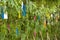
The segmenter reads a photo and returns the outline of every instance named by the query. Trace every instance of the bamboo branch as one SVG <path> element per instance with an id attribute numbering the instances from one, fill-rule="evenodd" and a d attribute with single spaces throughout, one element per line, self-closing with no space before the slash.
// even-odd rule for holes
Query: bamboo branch
<path id="1" fill-rule="evenodd" d="M 55 40 L 58 40 L 56 34 L 55 35 Z"/>
<path id="2" fill-rule="evenodd" d="M 51 40 L 50 39 L 48 32 L 47 33 L 47 40 Z"/>
<path id="3" fill-rule="evenodd" d="M 42 40 L 43 40 L 42 34 L 41 30 L 40 33 Z"/>

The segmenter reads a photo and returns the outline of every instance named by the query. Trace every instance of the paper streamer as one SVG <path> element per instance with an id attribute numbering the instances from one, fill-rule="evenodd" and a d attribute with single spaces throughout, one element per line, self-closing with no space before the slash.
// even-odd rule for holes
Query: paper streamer
<path id="1" fill-rule="evenodd" d="M 22 15 L 25 16 L 26 16 L 26 7 L 23 3 L 22 1 Z"/>
<path id="2" fill-rule="evenodd" d="M 19 10 L 18 13 L 18 18 L 21 18 L 21 15 Z"/>
<path id="3" fill-rule="evenodd" d="M 2 19 L 8 19 L 7 11 L 6 13 L 3 12 L 3 8 L 1 8 L 1 12 L 2 14 L 1 15 Z"/>
<path id="4" fill-rule="evenodd" d="M 21 14 L 19 13 L 18 17 L 21 18 Z"/>
<path id="5" fill-rule="evenodd" d="M 44 20 L 44 28 L 46 28 L 46 20 Z"/>
<path id="6" fill-rule="evenodd" d="M 34 29 L 34 37 L 36 37 L 36 29 Z"/>
<path id="7" fill-rule="evenodd" d="M 51 17 L 53 17 L 53 14 L 51 14 Z"/>
<path id="8" fill-rule="evenodd" d="M 18 36 L 18 28 L 16 28 L 16 33 Z"/>
<path id="9" fill-rule="evenodd" d="M 47 13 L 46 16 L 49 20 L 50 18 L 50 13 Z"/>
<path id="10" fill-rule="evenodd" d="M 4 13 L 3 11 L 1 15 L 2 19 L 4 19 Z"/>
<path id="11" fill-rule="evenodd" d="M 36 16 L 34 16 L 34 22 L 36 20 Z"/>
<path id="12" fill-rule="evenodd" d="M 38 16 L 38 20 L 40 20 L 40 16 Z"/>
<path id="13" fill-rule="evenodd" d="M 8 19 L 8 14 L 3 12 L 2 13 L 2 19 Z"/>
<path id="14" fill-rule="evenodd" d="M 1 8 L 1 14 L 2 12 L 1 16 L 3 20 L 4 19 L 4 15 L 3 8 Z"/>
<path id="15" fill-rule="evenodd" d="M 8 23 L 7 27 L 9 32 L 10 32 L 10 25 Z"/>
<path id="16" fill-rule="evenodd" d="M 23 5 L 24 5 L 22 1 L 22 8 L 23 10 Z"/>
<path id="17" fill-rule="evenodd" d="M 4 19 L 8 19 L 8 14 L 6 12 L 4 15 Z"/>

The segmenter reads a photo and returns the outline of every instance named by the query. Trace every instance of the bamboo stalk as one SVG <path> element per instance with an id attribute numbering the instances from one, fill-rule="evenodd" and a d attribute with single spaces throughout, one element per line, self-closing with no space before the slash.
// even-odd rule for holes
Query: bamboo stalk
<path id="1" fill-rule="evenodd" d="M 33 35 L 33 40 L 35 40 L 35 37 Z"/>
<path id="2" fill-rule="evenodd" d="M 55 40 L 58 40 L 56 36 L 56 33 L 55 36 Z"/>
<path id="3" fill-rule="evenodd" d="M 47 40 L 51 40 L 50 39 L 48 32 L 47 33 Z"/>
<path id="4" fill-rule="evenodd" d="M 43 40 L 42 32 L 40 30 L 40 34 L 42 39 Z"/>
<path id="5" fill-rule="evenodd" d="M 27 40 L 28 40 L 28 36 L 27 35 Z"/>

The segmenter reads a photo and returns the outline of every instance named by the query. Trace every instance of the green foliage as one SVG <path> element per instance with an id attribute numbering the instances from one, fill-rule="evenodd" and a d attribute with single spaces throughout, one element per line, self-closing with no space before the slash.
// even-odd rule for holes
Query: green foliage
<path id="1" fill-rule="evenodd" d="M 0 2 L 0 4 L 3 4 L 1 5 L 0 6 L 1 8 L 3 6 L 4 8 L 5 4 L 7 8 L 6 9 L 4 12 L 7 11 L 8 12 L 8 16 L 9 16 L 7 20 L 0 20 L 0 39 L 3 40 L 35 40 L 33 39 L 38 40 L 43 40 L 41 39 L 46 40 L 48 39 L 47 36 L 47 32 L 49 36 L 48 37 L 51 39 L 49 40 L 54 40 L 57 38 L 59 40 L 60 40 L 60 20 L 57 22 L 56 21 L 56 16 L 59 15 L 60 10 L 60 6 L 59 8 L 60 4 L 60 0 L 53 0 L 55 1 L 51 0 L 29 0 L 28 3 L 24 4 L 26 5 L 26 9 L 28 9 L 26 11 L 27 13 L 25 17 L 23 15 L 22 17 L 21 3 L 18 3 L 23 1 L 21 0 L 11 0 L 9 1 L 10 0 L 6 1 L 8 2 L 6 5 L 4 1 Z M 18 18 L 18 12 L 19 10 L 21 14 L 21 18 Z M 45 23 L 47 23 L 45 28 L 44 26 L 44 20 L 48 21 Z M 7 28 L 8 23 L 10 26 L 10 33 L 8 30 L 8 26 Z M 18 36 L 16 33 L 16 28 L 18 28 Z M 45 15 L 48 14 L 49 14 L 50 18 L 50 19 Z M 53 18 L 52 16 L 51 18 L 51 14 L 54 14 Z M 36 16 L 36 20 L 34 20 L 34 16 Z M 40 20 L 38 20 L 38 15 L 40 18 Z M 37 37 L 34 36 L 35 34 L 36 36 Z M 60 19 L 60 16 L 59 17 L 59 19 Z M 49 25 L 48 23 L 49 21 Z M 25 2 L 24 1 L 24 3 L 25 3 Z M 35 33 L 34 34 L 34 32 L 35 32 Z M 55 37 L 56 35 L 56 38 Z"/>

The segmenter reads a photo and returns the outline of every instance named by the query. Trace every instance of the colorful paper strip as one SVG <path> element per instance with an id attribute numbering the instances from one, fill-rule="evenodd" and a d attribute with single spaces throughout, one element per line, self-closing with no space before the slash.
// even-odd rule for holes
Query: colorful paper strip
<path id="1" fill-rule="evenodd" d="M 16 28 L 16 33 L 18 36 L 18 28 Z"/>
<path id="2" fill-rule="evenodd" d="M 26 7 L 23 3 L 22 5 L 22 15 L 25 16 L 26 16 Z"/>

